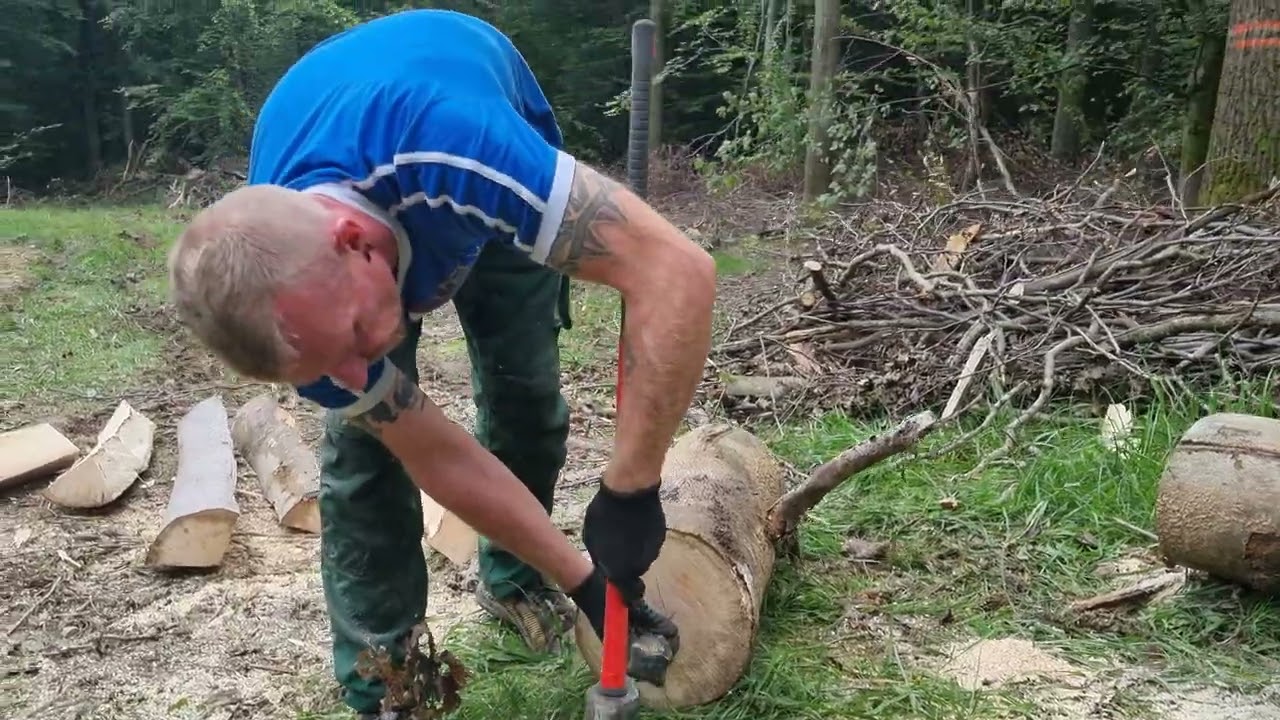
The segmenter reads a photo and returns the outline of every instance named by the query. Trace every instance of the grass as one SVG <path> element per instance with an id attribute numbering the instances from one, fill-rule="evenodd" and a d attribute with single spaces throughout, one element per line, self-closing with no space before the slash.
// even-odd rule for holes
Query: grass
<path id="1" fill-rule="evenodd" d="M 1272 602 L 1215 582 L 1194 582 L 1178 596 L 1098 628 L 1082 627 L 1064 610 L 1070 600 L 1107 589 L 1094 570 L 1098 565 L 1148 548 L 1157 483 L 1169 450 L 1192 421 L 1210 411 L 1233 410 L 1274 416 L 1271 387 L 1241 383 L 1190 401 L 1164 398 L 1136 414 L 1136 446 L 1123 457 L 1100 446 L 1095 419 L 1073 419 L 1064 411 L 1027 429 L 1016 467 L 997 467 L 977 479 L 962 479 L 960 474 L 1003 439 L 992 431 L 949 458 L 888 461 L 839 488 L 811 513 L 800 533 L 802 559 L 780 562 L 767 594 L 756 652 L 742 680 L 728 696 L 708 707 L 645 717 L 771 720 L 775 718 L 979 718 L 1040 716 L 1033 696 L 1017 690 L 969 693 L 918 659 L 954 640 L 1015 634 L 1044 642 L 1081 663 L 1146 663 L 1170 681 L 1193 680 L 1253 689 L 1274 677 L 1280 649 L 1280 615 Z M 163 300 L 163 252 L 178 229 L 176 216 L 156 208 L 77 208 L 37 207 L 0 213 L 1 281 L 17 276 L 25 282 L 3 300 L 5 342 L 0 352 L 0 396 L 7 400 L 55 396 L 64 389 L 110 394 L 114 386 L 140 379 L 163 361 L 158 338 L 139 317 Z M 486 624 L 462 627 L 447 642 L 476 673 L 457 718 L 579 718 L 590 675 L 572 650 L 550 659 L 532 658 L 506 633 Z M 614 359 L 619 305 L 614 292 L 577 283 L 572 297 L 575 328 L 563 336 L 566 370 Z M 830 414 L 807 425 L 772 429 L 765 437 L 779 455 L 798 468 L 810 468 L 870 434 L 875 428 Z M 842 544 L 851 533 L 894 543 L 889 563 L 868 572 L 843 557 Z M 722 278 L 743 275 L 759 267 L 757 257 L 739 245 L 714 253 Z M 1140 694 L 1124 702 L 1126 713 L 1144 707 Z M 350 717 L 339 711 L 300 718 Z M 945 444 L 949 431 L 928 444 Z"/>
<path id="2" fill-rule="evenodd" d="M 20 400 L 72 387 L 81 393 L 111 395 L 119 385 L 157 368 L 162 359 L 158 351 L 162 339 L 147 330 L 140 318 L 162 301 L 164 289 L 163 267 L 165 250 L 179 229 L 175 216 L 157 207 L 76 208 L 49 206 L 0 211 L 0 246 L 7 259 L 9 282 L 17 282 L 22 290 L 1 302 L 0 330 L 7 336 L 0 354 L 0 397 Z"/>
<path id="3" fill-rule="evenodd" d="M 1149 548 L 1157 483 L 1169 451 L 1196 417 L 1219 410 L 1274 415 L 1270 387 L 1247 384 L 1198 398 L 1198 404 L 1165 399 L 1135 417 L 1135 444 L 1122 456 L 1100 444 L 1097 421 L 1056 419 L 1030 429 L 1031 452 L 1018 453 L 1019 468 L 997 468 L 974 480 L 959 478 L 980 456 L 1003 441 L 997 431 L 979 437 L 968 450 L 934 461 L 915 458 L 882 464 L 838 489 L 811 513 L 800 534 L 802 561 L 780 563 L 767 595 L 757 649 L 747 673 L 730 695 L 709 706 L 676 713 L 647 712 L 644 717 L 717 720 L 803 718 L 974 718 L 1043 716 L 1035 695 L 1016 690 L 970 693 L 918 660 L 952 641 L 1014 635 L 1035 640 L 1084 665 L 1141 664 L 1154 669 L 1162 681 L 1212 683 L 1250 691 L 1272 680 L 1280 653 L 1280 616 L 1273 602 L 1213 581 L 1194 581 L 1177 597 L 1119 618 L 1111 627 L 1093 629 L 1076 623 L 1065 607 L 1071 600 L 1108 590 L 1108 581 L 1095 575 L 1097 565 Z M 550 660 L 528 657 L 508 634 L 483 624 L 462 629 L 447 642 L 476 673 L 457 718 L 580 718 L 584 692 L 593 679 L 572 650 Z M 800 468 L 813 467 L 875 431 L 837 414 L 769 434 L 768 441 L 779 455 Z M 862 572 L 842 557 L 841 546 L 851 534 L 892 541 L 894 551 L 886 568 Z M 1136 718 L 1147 708 L 1140 692 L 1129 688 L 1112 701 L 1114 709 Z M 849 625 L 849 605 L 865 622 Z M 944 432 L 929 443 L 940 447 L 952 434 Z"/>

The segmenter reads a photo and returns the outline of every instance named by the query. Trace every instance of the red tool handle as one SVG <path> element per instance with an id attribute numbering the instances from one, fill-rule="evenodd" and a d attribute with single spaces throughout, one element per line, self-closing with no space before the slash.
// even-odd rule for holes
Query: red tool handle
<path id="1" fill-rule="evenodd" d="M 628 655 L 628 608 L 619 591 L 611 582 L 606 587 L 605 618 L 600 685 L 605 691 L 621 691 L 625 690 Z"/>
<path id="2" fill-rule="evenodd" d="M 623 691 L 625 687 L 628 656 L 629 628 L 628 608 L 617 588 L 610 581 L 606 586 L 605 617 L 600 684 L 605 691 Z M 618 370 L 615 388 L 615 417 L 619 417 L 623 386 L 623 344 L 620 336 L 618 346 Z M 625 303 L 620 306 L 621 322 L 625 322 Z"/>

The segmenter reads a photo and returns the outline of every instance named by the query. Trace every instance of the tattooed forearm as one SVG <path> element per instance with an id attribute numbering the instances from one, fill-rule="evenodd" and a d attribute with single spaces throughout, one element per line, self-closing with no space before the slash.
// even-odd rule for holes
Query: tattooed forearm
<path id="1" fill-rule="evenodd" d="M 391 389 L 384 399 L 362 414 L 352 419 L 353 423 L 377 435 L 382 427 L 396 422 L 403 413 L 420 411 L 426 406 L 427 398 L 423 392 L 409 376 L 389 364 L 386 371 L 395 375 Z"/>
<path id="2" fill-rule="evenodd" d="M 580 162 L 576 169 L 562 224 L 552 244 L 547 261 L 548 265 L 568 274 L 576 273 L 583 261 L 608 255 L 610 250 L 598 235 L 600 228 L 608 224 L 625 225 L 629 221 L 616 204 L 614 196 L 623 186 Z"/>

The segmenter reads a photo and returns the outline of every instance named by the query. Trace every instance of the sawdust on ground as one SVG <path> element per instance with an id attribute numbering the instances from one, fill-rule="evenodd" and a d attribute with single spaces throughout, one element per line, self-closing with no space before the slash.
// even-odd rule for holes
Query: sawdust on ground
<path id="1" fill-rule="evenodd" d="M 32 483 L 0 498 L 0 547 L 6 554 L 0 569 L 0 718 L 61 718 L 291 718 L 304 710 L 330 710 L 339 699 L 331 673 L 329 625 L 319 575 L 319 537 L 282 529 L 251 475 L 242 474 L 236 494 L 242 512 L 222 567 L 207 573 L 159 573 L 144 568 L 147 545 L 159 530 L 176 462 L 173 421 L 189 408 L 185 405 L 149 415 L 158 423 L 152 465 L 115 505 L 97 512 L 73 514 L 50 505 L 38 495 L 45 482 Z M 567 387 L 573 412 L 569 458 L 553 519 L 573 537 L 589 493 L 589 483 L 608 457 L 611 422 L 584 410 Z M 420 353 L 423 387 L 451 418 L 471 430 L 474 422 L 467 357 L 443 357 L 438 348 L 462 335 L 454 314 L 445 310 L 425 328 Z M 424 544 L 432 570 L 426 615 L 434 636 L 441 639 L 453 625 L 482 616 L 471 595 L 473 571 L 454 567 Z M 82 447 L 90 447 L 105 415 L 68 419 L 58 426 Z M 282 402 L 297 419 L 301 436 L 311 444 L 320 438 L 320 413 L 288 398 Z M 263 387 L 228 394 L 228 412 Z"/>
<path id="2" fill-rule="evenodd" d="M 1020 688 L 1038 704 L 1045 717 L 1079 720 L 1131 716 L 1124 707 L 1132 707 L 1137 697 L 1145 717 L 1161 720 L 1280 720 L 1280 685 L 1275 691 L 1253 696 L 1245 696 L 1222 688 L 1172 685 L 1156 681 L 1158 673 L 1152 668 L 1104 665 L 1085 667 L 1066 660 L 1048 647 L 1023 638 L 1007 637 L 961 642 L 948 648 L 936 670 L 965 689 L 976 692 Z"/>

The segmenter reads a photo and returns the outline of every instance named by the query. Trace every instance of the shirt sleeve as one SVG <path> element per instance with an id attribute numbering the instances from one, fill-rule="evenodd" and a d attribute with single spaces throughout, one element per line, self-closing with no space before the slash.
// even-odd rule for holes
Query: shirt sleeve
<path id="1" fill-rule="evenodd" d="M 393 161 L 404 204 L 422 202 L 434 210 L 446 207 L 477 225 L 477 230 L 489 236 L 496 232 L 541 265 L 545 263 L 564 216 L 575 169 L 575 158 L 550 143 L 504 99 L 466 98 L 431 102 L 416 115 L 401 140 Z"/>
<path id="2" fill-rule="evenodd" d="M 347 417 L 354 417 L 367 411 L 387 395 L 395 373 L 387 372 L 389 360 L 382 358 L 370 365 L 367 382 L 360 392 L 355 392 L 342 388 L 326 376 L 315 382 L 295 388 L 300 396 L 330 410 L 334 410 Z"/>

